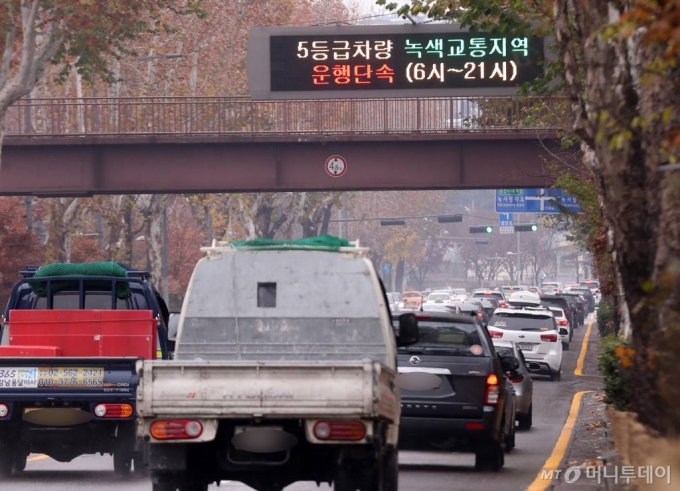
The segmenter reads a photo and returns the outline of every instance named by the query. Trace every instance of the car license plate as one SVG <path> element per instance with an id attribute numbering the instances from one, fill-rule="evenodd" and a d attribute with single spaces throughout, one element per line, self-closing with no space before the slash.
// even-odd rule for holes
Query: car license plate
<path id="1" fill-rule="evenodd" d="M 87 368 L 83 367 L 38 367 L 38 387 L 45 388 L 92 388 L 103 387 L 104 383 L 104 367 Z"/>
<path id="2" fill-rule="evenodd" d="M 518 347 L 523 351 L 531 351 L 533 348 L 533 344 L 531 343 L 518 343 Z"/>

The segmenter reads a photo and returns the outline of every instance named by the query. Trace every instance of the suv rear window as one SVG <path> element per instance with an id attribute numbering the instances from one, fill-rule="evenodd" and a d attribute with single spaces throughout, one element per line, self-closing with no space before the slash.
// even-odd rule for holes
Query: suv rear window
<path id="1" fill-rule="evenodd" d="M 496 313 L 490 318 L 489 327 L 497 327 L 506 330 L 531 331 L 542 331 L 555 330 L 554 321 L 552 316 L 544 315 L 536 315 L 516 313 Z"/>
<path id="2" fill-rule="evenodd" d="M 63 291 L 54 294 L 52 298 L 52 305 L 53 309 L 75 310 L 79 309 L 80 293 L 76 292 Z M 86 292 L 84 309 L 93 309 L 110 310 L 112 305 L 111 292 Z M 35 304 L 34 309 L 47 309 L 47 301 L 46 297 L 38 297 Z M 116 310 L 123 310 L 129 309 L 126 299 L 116 298 Z"/>
<path id="3" fill-rule="evenodd" d="M 490 356 L 481 339 L 479 328 L 476 324 L 468 324 L 447 322 L 425 321 L 421 320 L 418 324 L 419 336 L 419 343 L 406 347 L 399 348 L 399 352 L 405 354 L 419 353 L 436 355 L 437 354 L 451 354 L 465 356 L 478 356 L 482 353 L 473 354 L 469 349 L 473 346 L 482 347 L 484 356 Z"/>

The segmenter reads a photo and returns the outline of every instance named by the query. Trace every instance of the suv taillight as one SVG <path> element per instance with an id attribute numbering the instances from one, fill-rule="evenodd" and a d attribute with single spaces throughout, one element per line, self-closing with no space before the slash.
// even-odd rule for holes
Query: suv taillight
<path id="1" fill-rule="evenodd" d="M 558 340 L 558 335 L 556 334 L 544 334 L 540 336 L 541 340 L 545 342 L 557 342 Z"/>
<path id="2" fill-rule="evenodd" d="M 496 404 L 498 402 L 499 392 L 499 382 L 497 374 L 488 374 L 486 382 L 486 391 L 485 404 L 492 405 Z"/>
<path id="3" fill-rule="evenodd" d="M 503 333 L 498 331 L 488 330 L 488 332 L 491 338 L 501 338 L 503 337 Z"/>
<path id="4" fill-rule="evenodd" d="M 566 320 L 562 320 L 557 323 L 561 326 L 566 326 L 568 325 L 568 321 Z"/>

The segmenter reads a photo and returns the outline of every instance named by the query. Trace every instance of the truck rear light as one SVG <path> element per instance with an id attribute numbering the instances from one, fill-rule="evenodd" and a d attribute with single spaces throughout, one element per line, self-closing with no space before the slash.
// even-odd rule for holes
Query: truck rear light
<path id="1" fill-rule="evenodd" d="M 545 342 L 557 342 L 558 340 L 558 335 L 556 334 L 544 334 L 540 336 L 541 340 Z"/>
<path id="2" fill-rule="evenodd" d="M 488 332 L 491 338 L 501 338 L 503 337 L 503 333 L 498 331 L 488 330 Z"/>
<path id="3" fill-rule="evenodd" d="M 100 418 L 127 418 L 133 415 L 134 411 L 132 405 L 124 403 L 120 404 L 116 403 L 105 403 L 99 404 L 94 408 L 94 414 Z"/>
<path id="4" fill-rule="evenodd" d="M 313 431 L 314 435 L 320 440 L 338 440 L 355 441 L 362 440 L 366 434 L 366 428 L 363 422 L 357 421 L 320 421 L 315 424 Z"/>
<path id="5" fill-rule="evenodd" d="M 566 326 L 568 325 L 568 321 L 566 320 L 562 320 L 557 323 L 561 326 Z"/>
<path id="6" fill-rule="evenodd" d="M 202 434 L 203 428 L 202 424 L 198 421 L 194 420 L 160 420 L 152 423 L 150 428 L 150 432 L 153 437 L 158 440 L 170 440 L 193 439 L 198 437 Z"/>
<path id="7" fill-rule="evenodd" d="M 4 418 L 8 416 L 9 412 L 9 409 L 7 405 L 0 403 L 0 418 Z"/>
<path id="8" fill-rule="evenodd" d="M 495 404 L 498 402 L 499 390 L 499 382 L 497 374 L 488 374 L 486 382 L 486 392 L 485 403 L 489 405 Z"/>

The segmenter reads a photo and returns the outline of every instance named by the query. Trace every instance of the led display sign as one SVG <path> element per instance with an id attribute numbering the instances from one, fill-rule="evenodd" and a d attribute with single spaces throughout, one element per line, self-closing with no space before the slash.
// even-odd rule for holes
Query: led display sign
<path id="1" fill-rule="evenodd" d="M 251 32 L 248 57 L 250 86 L 253 98 L 289 99 L 293 98 L 422 96 L 431 95 L 514 95 L 521 84 L 532 81 L 542 74 L 544 62 L 544 42 L 542 38 L 498 35 L 460 31 L 449 25 L 430 26 L 390 26 L 311 28 L 259 28 Z"/>

